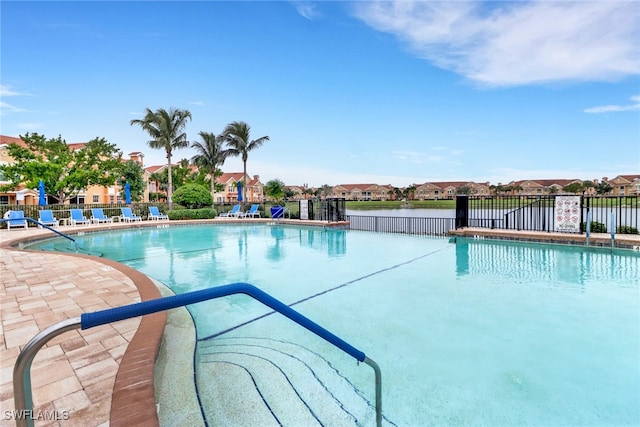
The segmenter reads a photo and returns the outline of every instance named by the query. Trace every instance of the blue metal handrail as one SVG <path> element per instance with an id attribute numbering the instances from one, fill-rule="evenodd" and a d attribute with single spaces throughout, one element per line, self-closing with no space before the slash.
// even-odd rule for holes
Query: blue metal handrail
<path id="1" fill-rule="evenodd" d="M 27 343 L 17 358 L 13 373 L 14 393 L 16 412 L 25 416 L 16 418 L 16 426 L 33 426 L 33 420 L 30 416 L 32 407 L 30 368 L 33 359 L 40 348 L 50 339 L 68 330 L 80 328 L 84 330 L 97 326 L 200 302 L 216 298 L 237 294 L 245 294 L 257 300 L 283 315 L 337 347 L 360 362 L 364 362 L 373 368 L 375 373 L 376 399 L 376 418 L 377 426 L 381 426 L 382 422 L 381 385 L 381 371 L 376 362 L 369 358 L 364 353 L 283 303 L 254 286 L 246 283 L 234 283 L 228 285 L 200 290 L 191 292 L 89 313 L 83 313 L 79 318 L 69 319 L 55 324 L 42 331 Z"/>
<path id="2" fill-rule="evenodd" d="M 23 219 L 29 222 L 31 222 L 37 225 L 47 229 L 57 234 L 62 237 L 67 239 L 73 242 L 76 250 L 78 249 L 76 240 L 71 237 L 52 228 L 32 218 L 28 217 L 24 217 L 19 219 Z M 16 221 L 16 219 L 12 218 L 8 218 L 4 219 L 0 219 L 0 222 Z"/>

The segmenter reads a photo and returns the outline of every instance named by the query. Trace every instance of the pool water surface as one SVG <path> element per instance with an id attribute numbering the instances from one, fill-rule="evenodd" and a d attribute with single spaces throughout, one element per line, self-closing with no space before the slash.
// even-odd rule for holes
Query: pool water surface
<path id="1" fill-rule="evenodd" d="M 89 234 L 77 238 L 80 249 L 122 262 L 162 282 L 177 293 L 238 282 L 249 283 L 272 295 L 367 354 L 380 365 L 382 371 L 384 424 L 403 426 L 522 426 L 620 426 L 640 425 L 640 256 L 630 251 L 507 242 L 423 237 L 273 225 L 239 225 L 232 224 L 140 229 Z M 312 423 L 328 425 L 372 425 L 373 371 L 312 334 L 246 296 L 237 295 L 189 306 L 198 339 L 196 376 L 205 419 L 209 425 L 243 423 L 219 407 L 237 404 L 245 413 L 243 398 L 222 397 L 220 387 L 229 385 L 212 380 L 211 375 L 253 379 L 248 384 L 259 390 L 274 424 L 291 425 L 285 410 L 278 407 L 279 394 L 294 395 Z M 36 244 L 42 249 L 68 251 L 68 241 L 56 239 Z M 257 371 L 278 370 L 266 381 Z M 322 391 L 304 388 L 317 380 Z M 325 419 L 325 412 L 342 414 L 334 419 Z M 299 371 L 314 373 L 311 380 Z M 282 386 L 283 375 L 289 385 Z"/>

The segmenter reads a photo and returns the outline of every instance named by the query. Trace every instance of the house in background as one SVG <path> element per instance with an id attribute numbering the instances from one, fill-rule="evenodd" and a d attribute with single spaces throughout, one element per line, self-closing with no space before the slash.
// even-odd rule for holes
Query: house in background
<path id="1" fill-rule="evenodd" d="M 221 184 L 225 187 L 220 191 L 215 192 L 214 203 L 222 204 L 225 203 L 234 203 L 238 201 L 238 192 L 237 183 L 243 181 L 245 175 L 241 172 L 233 172 L 229 173 L 224 173 L 216 179 L 216 184 Z M 247 173 L 248 181 L 246 184 L 246 198 L 245 202 L 254 203 L 261 203 L 265 201 L 263 186 L 257 174 L 252 177 Z"/>
<path id="2" fill-rule="evenodd" d="M 602 178 L 612 186 L 611 194 L 615 196 L 640 196 L 640 175 L 619 175 L 612 179 Z"/>
<path id="3" fill-rule="evenodd" d="M 334 187 L 332 193 L 331 197 L 344 198 L 347 200 L 361 201 L 372 200 L 389 200 L 391 196 L 389 193 L 390 189 L 389 186 L 374 184 L 341 184 Z"/>

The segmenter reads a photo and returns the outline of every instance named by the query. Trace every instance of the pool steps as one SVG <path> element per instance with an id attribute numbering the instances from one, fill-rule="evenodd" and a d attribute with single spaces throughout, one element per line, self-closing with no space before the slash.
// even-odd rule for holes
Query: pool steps
<path id="1" fill-rule="evenodd" d="M 329 425 L 333 426 L 374 425 L 376 421 L 375 405 L 368 401 L 358 389 L 335 369 L 324 357 L 298 344 L 269 339 L 252 337 L 234 337 L 198 343 L 199 362 L 198 389 L 207 397 L 202 403 L 207 420 L 214 425 L 223 425 L 231 419 L 235 425 L 280 425 Z M 231 397 L 222 395 L 236 396 L 223 406 L 220 401 Z M 393 424 L 383 419 L 383 426 Z"/>

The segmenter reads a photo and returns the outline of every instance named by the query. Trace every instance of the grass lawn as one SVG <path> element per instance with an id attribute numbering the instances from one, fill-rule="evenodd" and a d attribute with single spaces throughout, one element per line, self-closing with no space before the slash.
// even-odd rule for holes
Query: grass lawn
<path id="1" fill-rule="evenodd" d="M 410 209 L 419 208 L 426 209 L 424 208 L 435 209 L 455 209 L 456 205 L 456 200 L 427 200 L 421 201 L 417 200 L 407 201 L 408 202 L 398 201 L 346 201 L 346 208 L 352 210 L 392 209 Z"/>

